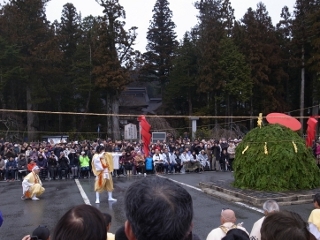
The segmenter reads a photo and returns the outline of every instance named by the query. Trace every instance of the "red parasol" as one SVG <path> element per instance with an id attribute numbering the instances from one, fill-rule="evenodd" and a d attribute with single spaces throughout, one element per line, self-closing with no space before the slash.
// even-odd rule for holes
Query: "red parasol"
<path id="1" fill-rule="evenodd" d="M 289 128 L 294 131 L 297 131 L 301 129 L 301 123 L 295 118 L 291 116 L 281 113 L 271 113 L 266 116 L 267 121 L 271 124 L 279 124 Z"/>

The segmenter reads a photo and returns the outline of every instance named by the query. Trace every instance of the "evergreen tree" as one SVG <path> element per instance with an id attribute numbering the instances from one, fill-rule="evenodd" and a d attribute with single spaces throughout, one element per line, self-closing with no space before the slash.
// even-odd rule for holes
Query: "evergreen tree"
<path id="1" fill-rule="evenodd" d="M 199 93 L 206 93 L 206 105 L 207 109 L 214 109 L 214 116 L 219 114 L 221 95 L 221 89 L 225 80 L 219 77 L 219 73 L 221 70 L 219 65 L 220 49 L 220 42 L 226 37 L 230 37 L 232 32 L 234 17 L 234 11 L 229 0 L 200 0 L 195 3 L 195 7 L 199 10 L 198 20 L 199 18 L 199 26 L 194 30 L 197 32 L 198 36 L 197 46 L 199 58 L 198 64 L 199 68 L 199 72 L 197 80 Z M 213 101 L 215 105 L 212 105 Z"/>
<path id="2" fill-rule="evenodd" d="M 169 75 L 172 68 L 172 60 L 174 56 L 174 51 L 178 44 L 176 40 L 175 25 L 172 19 L 172 12 L 169 7 L 169 2 L 166 0 L 157 0 L 154 7 L 153 12 L 153 16 L 152 20 L 148 29 L 147 36 L 148 43 L 146 48 L 147 52 L 144 53 L 145 63 L 144 72 L 150 76 L 154 76 L 156 81 L 160 83 L 162 98 L 164 95 L 164 89 L 169 80 Z"/>
<path id="3" fill-rule="evenodd" d="M 45 14 L 45 6 L 49 0 L 12 0 L 2 8 L 3 13 L 0 17 L 0 28 L 7 40 L 12 44 L 18 46 L 21 59 L 21 66 L 24 70 L 25 77 L 21 79 L 21 83 L 17 89 L 22 92 L 25 88 L 25 102 L 27 110 L 38 110 L 39 104 L 44 103 L 48 100 L 42 81 L 46 76 L 43 70 L 48 60 L 47 43 L 53 37 Z M 27 115 L 27 121 L 28 139 L 31 141 L 36 138 L 35 134 L 38 118 L 34 113 L 29 112 Z"/>
<path id="4" fill-rule="evenodd" d="M 197 97 L 197 84 L 195 80 L 196 79 L 198 66 L 197 65 L 197 55 L 195 43 L 195 39 L 192 39 L 191 33 L 187 32 L 184 36 L 183 40 L 181 44 L 177 49 L 175 58 L 173 61 L 173 68 L 170 75 L 170 81 L 166 89 L 166 102 L 170 112 L 184 114 L 192 116 L 194 107 L 193 103 Z M 188 106 L 184 109 L 183 106 Z"/>
<path id="5" fill-rule="evenodd" d="M 132 81 L 129 76 L 128 71 L 132 66 L 135 53 L 132 48 L 136 37 L 136 27 L 132 27 L 127 33 L 124 28 L 125 22 L 120 20 L 121 18 L 125 18 L 125 11 L 118 0 L 96 0 L 104 9 L 104 15 L 99 26 L 98 35 L 95 52 L 93 53 L 94 65 L 93 74 L 95 79 L 95 83 L 100 89 L 105 91 L 105 95 L 103 97 L 106 101 L 106 113 L 115 115 L 109 116 L 107 121 L 108 136 L 113 137 L 113 139 L 120 139 L 119 112 L 119 95 L 127 84 Z"/>
<path id="6" fill-rule="evenodd" d="M 282 66 L 281 50 L 270 18 L 264 4 L 259 3 L 255 12 L 250 7 L 242 20 L 243 30 L 246 34 L 237 33 L 236 35 L 244 38 L 240 40 L 240 51 L 246 56 L 246 60 L 249 64 L 251 69 L 251 76 L 253 83 L 253 96 L 251 100 L 251 114 L 256 115 L 260 112 L 266 114 L 275 111 L 284 111 L 287 109 L 286 104 L 282 96 L 284 91 L 283 86 L 283 82 L 288 78 L 287 74 L 283 71 Z"/>

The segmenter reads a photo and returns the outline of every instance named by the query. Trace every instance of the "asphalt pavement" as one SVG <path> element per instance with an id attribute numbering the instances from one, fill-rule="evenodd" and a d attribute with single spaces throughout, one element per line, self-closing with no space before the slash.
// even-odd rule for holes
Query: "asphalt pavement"
<path id="1" fill-rule="evenodd" d="M 29 234 L 40 224 L 45 225 L 51 230 L 63 214 L 72 207 L 84 203 L 83 197 L 80 193 L 77 183 L 73 180 L 59 180 L 55 181 L 44 181 L 43 183 L 46 190 L 40 201 L 30 201 L 32 200 L 21 201 L 22 190 L 20 181 L 12 182 L 0 182 L 0 208 L 4 217 L 4 222 L 0 230 L 0 240 L 20 240 L 24 235 Z M 243 222 L 246 229 L 250 232 L 254 222 L 259 219 L 262 215 L 258 208 L 246 203 L 239 202 L 224 198 L 220 198 L 206 193 L 199 187 L 199 182 L 226 181 L 233 178 L 232 173 L 228 172 L 206 172 L 202 174 L 193 173 L 185 174 L 162 175 L 161 177 L 166 177 L 184 186 L 192 196 L 194 204 L 194 231 L 201 239 L 205 240 L 208 233 L 214 228 L 220 225 L 220 216 L 222 208 L 229 208 L 235 211 L 237 218 L 237 222 Z M 80 185 L 91 204 L 99 209 L 103 212 L 108 212 L 113 216 L 111 232 L 115 232 L 126 221 L 124 210 L 124 194 L 127 188 L 136 181 L 143 176 L 131 176 L 125 177 L 114 178 L 114 184 L 115 190 L 113 196 L 119 200 L 115 203 L 109 203 L 107 200 L 107 193 L 102 194 L 100 198 L 101 204 L 95 204 L 95 193 L 93 189 L 94 183 L 94 178 L 84 179 L 78 180 Z M 313 207 L 312 204 L 302 204 L 298 205 L 281 206 L 282 209 L 298 212 L 306 221 Z M 156 177 L 154 175 L 146 177 Z"/>

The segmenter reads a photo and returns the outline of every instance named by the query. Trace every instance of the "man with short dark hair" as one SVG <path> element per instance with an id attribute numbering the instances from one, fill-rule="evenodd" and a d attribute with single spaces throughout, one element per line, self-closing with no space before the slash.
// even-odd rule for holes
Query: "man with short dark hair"
<path id="1" fill-rule="evenodd" d="M 158 177 L 152 177 L 150 178 L 144 178 L 133 183 L 128 189 L 125 195 L 125 209 L 127 220 L 125 223 L 125 231 L 126 235 L 129 240 L 184 240 L 190 237 L 193 225 L 192 223 L 193 215 L 193 205 L 191 196 L 183 187 L 166 179 Z"/>
<path id="2" fill-rule="evenodd" d="M 299 214 L 293 212 L 287 211 L 281 211 L 268 215 L 262 223 L 261 232 L 261 240 L 282 240 L 286 239 L 295 240 L 315 240 L 316 238 L 309 232 L 307 223 L 303 220 Z"/>

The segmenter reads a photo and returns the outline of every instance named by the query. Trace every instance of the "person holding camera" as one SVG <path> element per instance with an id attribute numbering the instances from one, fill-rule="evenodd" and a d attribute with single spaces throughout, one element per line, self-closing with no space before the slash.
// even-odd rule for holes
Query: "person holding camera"
<path id="1" fill-rule="evenodd" d="M 51 179 L 56 180 L 58 168 L 58 158 L 55 156 L 53 150 L 50 155 L 48 157 L 48 168 L 50 176 Z"/>
<path id="2" fill-rule="evenodd" d="M 60 156 L 58 160 L 59 165 L 58 170 L 59 178 L 61 181 L 63 173 L 64 171 L 65 175 L 66 179 L 69 172 L 69 160 L 62 151 L 61 153 L 60 151 Z"/>
<path id="3" fill-rule="evenodd" d="M 85 151 L 82 151 L 80 157 L 79 155 L 80 168 L 81 174 L 80 174 L 82 178 L 88 177 L 90 169 L 90 160 L 88 156 Z"/>

